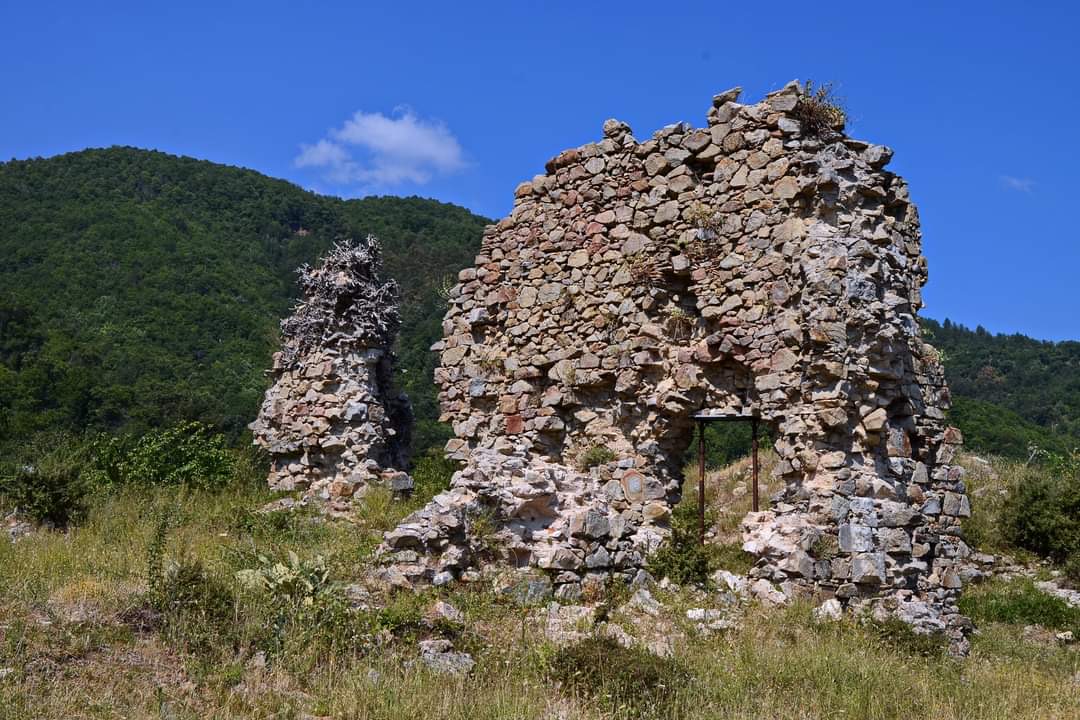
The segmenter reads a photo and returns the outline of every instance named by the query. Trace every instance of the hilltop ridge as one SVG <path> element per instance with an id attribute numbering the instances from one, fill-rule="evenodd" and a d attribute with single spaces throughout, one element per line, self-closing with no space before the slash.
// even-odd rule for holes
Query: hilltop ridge
<path id="1" fill-rule="evenodd" d="M 0 364 L 0 446 L 48 427 L 137 430 L 195 418 L 210 421 L 236 437 L 254 415 L 265 386 L 264 370 L 277 343 L 277 325 L 296 297 L 295 268 L 323 253 L 337 236 L 373 233 L 383 242 L 386 273 L 401 283 L 403 327 L 399 345 L 401 386 L 409 393 L 418 415 L 416 447 L 434 446 L 445 440 L 431 379 L 436 356 L 427 349 L 441 336 L 443 282 L 471 263 L 488 220 L 458 206 L 418 197 L 370 197 L 354 200 L 323 196 L 252 170 L 130 147 L 112 147 L 0 163 Z M 1046 343 L 1019 335 L 995 335 L 925 318 L 924 331 L 942 352 L 955 403 L 953 415 L 973 450 L 1023 456 L 1030 443 L 1062 451 L 1080 442 L 1080 342 Z"/>
<path id="2" fill-rule="evenodd" d="M 367 198 L 348 201 L 316 194 L 250 170 L 128 147 L 86 150 L 50 158 L 0 163 L 0 254 L 7 258 L 0 269 L 0 443 L 50 427 L 138 430 L 186 419 L 204 419 L 235 435 L 253 418 L 265 386 L 264 371 L 277 344 L 277 326 L 296 296 L 295 269 L 323 253 L 337 237 L 374 233 L 384 242 L 387 271 L 399 279 L 405 303 L 400 349 L 411 372 L 400 378 L 431 427 L 435 401 L 414 378 L 422 374 L 425 353 L 438 331 L 439 300 L 433 289 L 443 275 L 471 258 L 486 220 L 462 208 L 422 198 Z"/>

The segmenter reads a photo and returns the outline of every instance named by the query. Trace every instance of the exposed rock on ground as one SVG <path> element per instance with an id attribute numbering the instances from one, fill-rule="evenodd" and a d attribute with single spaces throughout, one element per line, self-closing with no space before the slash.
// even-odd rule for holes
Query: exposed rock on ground
<path id="1" fill-rule="evenodd" d="M 1067 587 L 1067 580 L 1058 573 L 1050 573 L 1057 576 L 1047 580 L 1037 580 L 1044 569 L 1036 565 L 1022 564 L 1017 562 L 1009 556 L 984 553 L 973 553 L 960 569 L 966 581 L 976 582 L 993 577 L 1005 579 L 1026 578 L 1034 581 L 1035 587 L 1042 592 L 1058 598 L 1073 607 L 1080 607 L 1080 590 Z"/>
<path id="2" fill-rule="evenodd" d="M 1066 588 L 1052 581 L 1042 581 L 1034 583 L 1036 587 L 1046 593 L 1059 598 L 1066 602 L 1070 607 L 1080 607 L 1080 591 Z"/>
<path id="3" fill-rule="evenodd" d="M 476 663 L 468 653 L 454 651 L 452 643 L 445 639 L 433 639 L 420 642 L 420 659 L 423 664 L 434 671 L 448 674 L 461 675 L 467 674 Z"/>
<path id="4" fill-rule="evenodd" d="M 17 542 L 18 540 L 31 534 L 35 531 L 35 526 L 17 512 L 12 512 L 3 518 L 1 525 L 6 533 L 8 538 L 12 542 Z"/>
<path id="5" fill-rule="evenodd" d="M 814 610 L 813 614 L 815 618 L 820 621 L 838 621 L 842 619 L 843 615 L 843 608 L 839 601 L 831 597 Z"/>

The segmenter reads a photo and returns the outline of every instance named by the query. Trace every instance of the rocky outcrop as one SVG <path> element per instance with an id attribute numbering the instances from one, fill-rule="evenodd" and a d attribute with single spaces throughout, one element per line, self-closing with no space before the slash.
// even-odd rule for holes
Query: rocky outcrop
<path id="1" fill-rule="evenodd" d="M 917 214 L 903 180 L 886 170 L 890 149 L 845 137 L 833 112 L 811 124 L 812 99 L 795 82 L 755 104 L 738 104 L 738 88 L 715 96 L 705 129 L 672 124 L 639 143 L 624 122 L 608 120 L 602 141 L 563 152 L 547 163 L 547 172 L 517 187 L 512 214 L 487 229 L 475 266 L 462 271 L 450 297 L 436 373 L 444 419 L 454 426 L 447 454 L 465 463 L 448 491 L 387 535 L 383 553 L 410 582 L 454 578 L 477 557 L 476 527 L 497 539 L 488 545 L 507 562 L 550 569 L 559 598 L 573 597 L 585 584 L 617 573 L 630 578 L 666 534 L 670 507 L 680 498 L 680 464 L 692 435 L 694 413 L 759 417 L 771 428 L 785 490 L 770 509 L 745 519 L 746 548 L 759 558 L 752 576 L 788 595 L 818 594 L 848 602 L 883 597 L 956 630 L 957 561 L 968 552 L 958 524 L 970 512 L 960 469 L 952 463 L 961 435 L 943 424 L 949 397 L 937 353 L 921 339 L 916 316 L 926 275 Z"/>
<path id="2" fill-rule="evenodd" d="M 399 326 L 396 283 L 380 278 L 381 267 L 379 242 L 369 235 L 364 241 L 338 243 L 315 268 L 304 266 L 299 270 L 302 296 L 292 315 L 281 323 L 282 349 L 273 356 L 273 386 L 268 390 L 256 421 L 250 425 L 256 442 L 273 457 L 269 485 L 277 490 L 301 490 L 309 497 L 327 501 L 341 509 L 372 484 L 384 484 L 399 492 L 412 488 L 412 481 L 404 471 L 413 415 L 407 398 L 393 389 L 394 356 L 390 350 Z"/>

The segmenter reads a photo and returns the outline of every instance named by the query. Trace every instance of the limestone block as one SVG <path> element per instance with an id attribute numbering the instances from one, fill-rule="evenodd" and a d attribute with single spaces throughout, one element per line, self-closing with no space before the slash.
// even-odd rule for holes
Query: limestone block
<path id="1" fill-rule="evenodd" d="M 845 552 L 868 552 L 874 549 L 873 529 L 865 525 L 849 524 L 842 524 L 839 528 L 839 532 L 838 536 L 840 549 Z"/>
<path id="2" fill-rule="evenodd" d="M 852 581 L 858 584 L 871 585 L 877 585 L 883 583 L 885 579 L 885 556 L 881 553 L 858 553 L 852 556 L 851 577 Z"/>

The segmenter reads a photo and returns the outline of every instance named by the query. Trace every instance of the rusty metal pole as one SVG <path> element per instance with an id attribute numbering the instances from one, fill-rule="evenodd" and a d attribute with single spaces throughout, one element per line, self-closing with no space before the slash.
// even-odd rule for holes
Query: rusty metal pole
<path id="1" fill-rule="evenodd" d="M 698 463 L 699 467 L 698 490 L 698 513 L 699 535 L 699 544 L 704 545 L 705 541 L 705 461 L 704 434 L 705 426 L 704 421 L 698 420 Z"/>
<path id="2" fill-rule="evenodd" d="M 758 420 L 756 417 L 752 419 L 752 508 L 754 512 L 759 512 L 759 463 L 758 452 L 759 448 L 758 437 Z"/>

